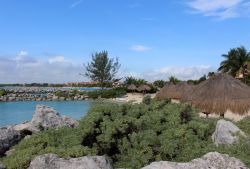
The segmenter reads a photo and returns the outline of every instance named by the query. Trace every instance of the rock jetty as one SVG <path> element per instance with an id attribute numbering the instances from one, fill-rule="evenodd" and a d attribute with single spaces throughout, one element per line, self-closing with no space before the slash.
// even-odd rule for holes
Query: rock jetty
<path id="1" fill-rule="evenodd" d="M 21 101 L 50 101 L 57 100 L 55 101 L 75 100 L 84 100 L 89 98 L 85 92 L 81 92 L 78 88 L 52 88 L 46 87 L 48 88 L 42 87 L 19 87 L 17 88 L 10 88 L 5 89 L 7 92 L 7 94 L 3 96 L 0 96 L 0 102 L 4 102 Z"/>

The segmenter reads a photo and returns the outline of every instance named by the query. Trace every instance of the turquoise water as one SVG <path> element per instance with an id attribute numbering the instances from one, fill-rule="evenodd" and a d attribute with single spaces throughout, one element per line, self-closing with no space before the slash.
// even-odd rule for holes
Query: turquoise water
<path id="1" fill-rule="evenodd" d="M 25 121 L 29 121 L 31 120 L 35 110 L 36 105 L 40 104 L 41 105 L 45 105 L 50 106 L 52 107 L 62 115 L 65 115 L 73 118 L 78 120 L 85 115 L 88 111 L 92 104 L 92 102 L 90 101 L 42 101 L 38 102 L 32 101 L 25 101 L 21 102 L 0 102 L 0 127 L 8 125 L 18 124 L 21 123 Z"/>

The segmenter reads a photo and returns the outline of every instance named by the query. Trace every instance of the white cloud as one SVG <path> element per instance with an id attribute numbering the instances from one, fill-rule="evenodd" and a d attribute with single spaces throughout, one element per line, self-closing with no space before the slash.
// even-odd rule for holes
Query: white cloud
<path id="1" fill-rule="evenodd" d="M 209 72 L 216 71 L 215 69 L 210 66 L 199 65 L 201 66 L 185 67 L 166 67 L 159 69 L 158 69 L 144 73 L 143 72 L 143 77 L 149 81 L 153 81 L 161 79 L 166 80 L 171 76 L 174 76 L 181 80 L 198 79 Z"/>
<path id="2" fill-rule="evenodd" d="M 18 59 L 15 57 L 10 58 L 6 58 L 0 57 L 0 83 L 30 83 L 34 82 L 41 83 L 39 82 L 57 83 L 61 83 L 75 81 L 85 81 L 88 79 L 78 74 L 84 71 L 82 64 L 75 64 L 67 59 L 63 56 L 58 56 L 52 57 L 48 59 L 40 59 L 33 57 L 23 55 L 23 56 Z"/>
<path id="3" fill-rule="evenodd" d="M 152 48 L 142 45 L 133 45 L 133 47 L 132 45 L 130 49 L 137 52 L 144 52 L 152 49 Z"/>
<path id="4" fill-rule="evenodd" d="M 70 5 L 70 8 L 73 8 L 79 5 L 84 1 L 82 0 L 78 0 L 76 1 Z"/>
<path id="5" fill-rule="evenodd" d="M 56 63 L 63 62 L 67 62 L 64 56 L 54 56 L 56 57 L 49 58 L 48 62 L 49 60 L 49 63 Z"/>
<path id="6" fill-rule="evenodd" d="M 221 19 L 225 19 L 239 17 L 245 14 L 246 9 L 247 11 L 246 4 L 250 2 L 247 0 L 188 0 L 188 6 L 192 8 L 192 9 L 195 13 L 199 13 L 205 16 L 210 16 L 215 17 Z"/>
<path id="7" fill-rule="evenodd" d="M 25 51 L 21 50 L 23 51 L 18 52 L 17 56 L 27 56 L 29 54 L 27 53 L 29 52 Z"/>

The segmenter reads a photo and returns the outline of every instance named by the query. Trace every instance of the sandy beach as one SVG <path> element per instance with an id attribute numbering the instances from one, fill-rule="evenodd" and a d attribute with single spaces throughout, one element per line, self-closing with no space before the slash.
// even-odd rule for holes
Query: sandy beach
<path id="1" fill-rule="evenodd" d="M 147 96 L 146 95 L 150 95 L 152 99 L 153 98 L 155 97 L 155 94 L 145 94 L 145 95 L 140 93 L 127 93 L 125 96 L 120 98 L 116 98 L 112 99 L 112 101 L 119 102 L 127 103 L 128 102 L 137 103 L 141 103 L 143 99 L 143 97 Z"/>

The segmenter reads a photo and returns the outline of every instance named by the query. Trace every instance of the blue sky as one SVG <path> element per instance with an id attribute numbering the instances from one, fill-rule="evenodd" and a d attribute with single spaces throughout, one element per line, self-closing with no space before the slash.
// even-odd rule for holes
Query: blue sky
<path id="1" fill-rule="evenodd" d="M 79 76 L 83 63 L 90 61 L 91 54 L 97 51 L 108 50 L 111 57 L 119 57 L 122 67 L 119 76 L 126 76 L 131 75 L 144 78 L 150 81 L 157 79 L 167 79 L 171 74 L 183 79 L 196 79 L 206 73 L 217 69 L 222 58 L 221 54 L 225 53 L 231 48 L 243 45 L 248 49 L 250 48 L 250 36 L 249 32 L 250 26 L 250 0 L 244 0 L 120 0 L 36 0 L 1 0 L 0 5 L 0 83 L 48 82 L 55 83 L 74 81 L 86 81 L 86 78 Z"/>

